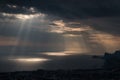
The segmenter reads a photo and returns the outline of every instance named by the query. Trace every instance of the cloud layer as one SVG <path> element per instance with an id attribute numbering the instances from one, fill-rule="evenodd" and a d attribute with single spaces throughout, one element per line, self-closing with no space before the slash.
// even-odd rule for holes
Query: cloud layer
<path id="1" fill-rule="evenodd" d="M 1 7 L 0 11 L 2 12 L 15 13 L 34 13 L 36 12 L 32 9 L 28 7 L 34 7 L 40 11 L 46 13 L 57 15 L 67 18 L 84 18 L 93 17 L 110 16 L 116 16 L 120 14 L 119 8 L 120 10 L 120 4 L 119 6 L 120 1 L 118 0 L 103 0 L 101 1 L 95 0 L 89 1 L 91 0 L 21 0 L 23 1 L 15 0 L 1 0 Z"/>

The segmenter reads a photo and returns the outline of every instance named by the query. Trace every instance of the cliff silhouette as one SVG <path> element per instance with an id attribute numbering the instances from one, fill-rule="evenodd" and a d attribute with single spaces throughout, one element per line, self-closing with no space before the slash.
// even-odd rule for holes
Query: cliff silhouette
<path id="1" fill-rule="evenodd" d="M 99 59 L 103 59 L 104 61 L 104 63 L 103 68 L 108 69 L 120 69 L 120 51 L 118 51 L 120 50 L 116 51 L 113 53 L 107 53 L 107 52 L 103 55 L 105 56 L 93 56 L 93 58 Z"/>

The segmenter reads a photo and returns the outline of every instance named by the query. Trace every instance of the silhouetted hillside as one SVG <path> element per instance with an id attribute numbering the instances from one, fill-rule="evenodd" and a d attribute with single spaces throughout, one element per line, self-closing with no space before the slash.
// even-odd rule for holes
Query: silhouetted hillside
<path id="1" fill-rule="evenodd" d="M 103 68 L 109 69 L 110 68 L 120 68 L 120 51 L 116 51 L 113 53 L 105 53 L 104 56 L 93 56 L 93 58 L 104 59 L 104 64 Z"/>
<path id="2" fill-rule="evenodd" d="M 109 70 L 96 69 L 92 70 L 81 70 L 77 69 L 79 70 L 42 70 L 34 71 L 26 72 L 28 71 L 24 72 L 26 71 L 22 72 L 18 72 L 6 73 L 1 73 L 0 76 L 0 80 L 120 80 L 120 70 L 116 71 L 112 70 L 113 69 Z"/>

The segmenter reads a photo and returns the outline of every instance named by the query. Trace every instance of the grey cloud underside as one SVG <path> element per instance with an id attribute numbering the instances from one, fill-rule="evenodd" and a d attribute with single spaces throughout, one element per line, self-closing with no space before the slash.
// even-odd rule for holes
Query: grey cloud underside
<path id="1" fill-rule="evenodd" d="M 103 17 L 105 18 L 102 17 L 100 18 L 93 18 L 82 20 L 81 21 L 82 23 L 88 25 L 93 27 L 91 28 L 95 28 L 93 29 L 104 32 L 115 35 L 120 36 L 120 22 L 119 24 L 120 20 L 120 17 Z"/>
<path id="2" fill-rule="evenodd" d="M 0 3 L 0 12 L 12 13 L 17 14 L 32 14 L 37 13 L 35 12 L 30 12 L 26 10 L 27 8 L 28 10 L 31 6 L 37 9 L 38 10 L 37 12 L 41 12 L 49 15 L 49 14 L 53 15 L 52 17 L 48 16 L 51 20 L 54 17 L 58 16 L 62 18 L 60 19 L 64 19 L 64 18 L 68 19 L 68 22 L 73 20 L 74 19 L 80 21 L 78 20 L 84 19 L 80 22 L 83 22 L 84 24 L 92 26 L 95 29 L 100 31 L 107 32 L 112 34 L 119 35 L 119 17 L 118 17 L 120 14 L 120 1 L 118 0 L 91 0 L 93 1 L 87 0 L 20 0 L 1 0 Z M 15 8 L 11 8 L 7 6 L 7 4 L 19 6 L 20 7 Z M 69 33 L 73 33 L 78 34 L 82 32 L 67 32 Z M 73 27 L 79 27 L 79 23 L 78 25 L 73 25 Z M 1 16 L 0 17 L 0 18 L 5 19 L 5 17 Z M 10 19 L 14 19 L 14 17 L 9 17 Z M 98 17 L 98 19 L 93 19 L 96 17 Z M 23 9 L 24 6 L 26 9 Z M 108 18 L 111 17 L 110 19 Z M 118 18 L 116 18 L 117 16 Z M 109 31 L 108 29 L 109 27 Z M 103 18 L 104 17 L 106 18 Z"/>
<path id="3" fill-rule="evenodd" d="M 87 0 L 20 0 L 22 1 L 18 0 L 1 0 L 0 3 L 1 1 L 1 6 L 2 6 L 0 10 L 0 11 L 4 12 L 17 13 L 25 13 L 27 12 L 21 9 L 21 11 L 19 7 L 19 9 L 8 9 L 8 7 L 6 7 L 6 4 L 11 4 L 15 5 L 28 7 L 32 6 L 36 8 L 40 11 L 46 13 L 57 15 L 67 18 L 82 18 L 93 17 L 110 16 L 116 16 L 120 15 L 120 1 L 118 0 L 91 0 L 93 1 Z"/>
<path id="4" fill-rule="evenodd" d="M 80 22 L 84 22 L 83 23 L 91 26 L 95 29 L 100 31 L 107 32 L 112 34 L 119 35 L 119 17 L 118 17 L 120 14 L 120 1 L 118 0 L 91 0 L 93 1 L 87 0 L 20 0 L 1 0 L 0 3 L 0 12 L 12 13 L 17 14 L 32 14 L 37 13 L 35 12 L 30 12 L 26 10 L 27 8 L 28 10 L 31 6 L 37 9 L 37 12 L 42 12 L 43 13 L 50 15 L 54 15 L 52 17 L 48 16 L 49 17 L 52 19 L 54 17 L 58 16 L 62 18 L 63 19 L 65 18 L 69 20 L 67 21 L 73 21 L 73 19 L 78 19 L 78 21 L 82 19 L 84 19 Z M 7 4 L 19 6 L 20 7 L 15 8 L 11 8 L 7 6 Z M 80 32 L 67 32 L 70 33 L 76 33 L 78 34 Z M 79 27 L 79 25 L 73 25 L 73 27 Z M 94 17 L 98 17 L 98 19 L 93 19 L 91 18 L 96 18 Z M 0 17 L 4 19 L 4 17 L 2 16 Z M 14 18 L 12 17 L 8 17 L 12 19 Z M 23 9 L 24 6 L 26 9 Z M 110 19 L 109 21 L 109 17 L 111 17 Z M 105 17 L 106 19 L 102 18 Z M 118 18 L 116 18 L 117 16 Z M 109 27 L 109 31 L 108 29 Z M 99 19 L 100 18 L 102 19 Z"/>

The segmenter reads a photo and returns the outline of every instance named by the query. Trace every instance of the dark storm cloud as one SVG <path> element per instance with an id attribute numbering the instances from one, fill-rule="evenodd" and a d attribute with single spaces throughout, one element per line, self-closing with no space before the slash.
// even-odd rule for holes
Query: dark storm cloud
<path id="1" fill-rule="evenodd" d="M 111 34 L 119 36 L 120 34 L 120 22 L 119 24 L 120 20 L 120 17 L 103 17 L 105 18 L 101 17 L 103 18 L 93 18 L 81 20 L 82 23 L 90 26 L 95 29 L 95 30 L 100 31 Z"/>
<path id="2" fill-rule="evenodd" d="M 17 1 L 12 1 L 12 4 L 10 0 L 3 0 L 5 1 L 1 0 L 0 3 L 1 1 L 0 6 L 0 12 L 8 13 L 15 14 L 33 14 L 37 12 L 33 12 L 29 9 L 32 7 L 28 5 L 27 7 L 27 4 L 24 4 L 21 6 L 17 4 L 19 3 L 21 4 L 21 0 L 20 3 L 19 1 L 15 2 Z M 25 2 L 24 1 L 24 3 L 25 3 Z M 29 6 L 29 7 L 28 8 L 28 6 Z"/>
<path id="3" fill-rule="evenodd" d="M 74 20 L 72 19 L 77 19 L 78 21 L 82 19 L 82 21 L 83 23 L 91 26 L 95 29 L 101 31 L 106 32 L 117 35 L 119 34 L 119 18 L 116 19 L 112 16 L 117 16 L 117 18 L 120 14 L 120 1 L 118 0 L 103 0 L 101 1 L 95 0 L 89 1 L 91 0 L 20 0 L 22 1 L 16 0 L 1 0 L 0 6 L 1 6 L 0 12 L 2 13 L 2 12 L 14 14 L 32 14 L 37 13 L 29 11 L 30 7 L 31 7 L 35 8 L 38 13 L 39 11 L 40 12 L 48 14 L 53 15 L 51 18 L 50 16 L 46 16 L 52 19 L 55 17 L 54 19 L 55 20 L 56 16 L 62 17 L 60 18 L 63 19 L 65 18 L 68 19 L 68 22 Z M 69 24 L 72 25 L 68 27 L 77 27 L 82 26 L 79 24 Z M 16 8 L 12 8 L 9 6 L 16 6 Z M 97 19 L 91 19 L 95 17 L 100 17 Z M 14 17 L 9 17 L 10 19 L 14 19 Z M 111 22 L 109 19 L 112 15 Z M 3 18 L 4 19 L 6 17 L 1 16 L 1 18 Z M 74 33 L 80 33 L 78 32 L 71 32 Z M 106 17 L 106 19 L 104 18 L 102 17 Z M 109 26 L 109 31 L 108 29 Z M 112 19 L 113 17 L 113 21 Z M 102 19 L 99 19 L 100 18 Z"/>
<path id="4" fill-rule="evenodd" d="M 8 4 L 20 6 L 22 7 L 23 6 L 28 7 L 32 6 L 37 8 L 40 12 L 49 13 L 51 13 L 55 15 L 59 15 L 63 17 L 70 18 L 79 18 L 92 17 L 109 16 L 116 16 L 120 14 L 120 1 L 118 0 L 91 0 L 93 1 L 87 0 L 1 0 L 1 7 L 0 11 L 5 12 L 10 12 L 14 13 L 14 12 L 18 13 L 27 12 L 25 11 L 21 11 L 22 9 L 21 10 L 17 9 L 16 10 L 8 9 L 8 7 L 5 7 L 7 3 Z"/>

